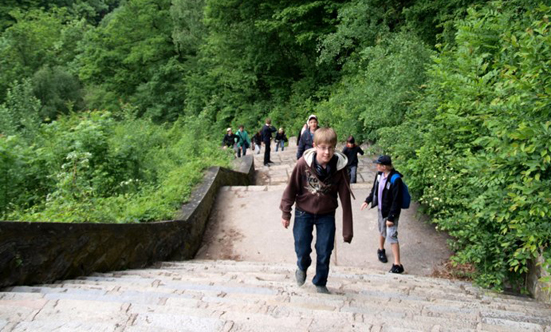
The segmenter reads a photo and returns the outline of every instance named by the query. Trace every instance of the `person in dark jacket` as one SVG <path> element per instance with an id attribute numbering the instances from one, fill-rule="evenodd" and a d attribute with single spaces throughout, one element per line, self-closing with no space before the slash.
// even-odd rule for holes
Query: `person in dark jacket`
<path id="1" fill-rule="evenodd" d="M 347 156 L 348 160 L 347 168 L 348 168 L 350 179 L 350 183 L 356 183 L 357 177 L 357 170 L 358 160 L 357 153 L 364 155 L 364 151 L 360 147 L 355 144 L 355 140 L 353 136 L 348 136 L 347 143 L 342 152 L 344 154 Z"/>
<path id="2" fill-rule="evenodd" d="M 315 137 L 314 148 L 306 151 L 303 156 L 297 161 L 281 200 L 280 207 L 282 214 L 282 224 L 284 228 L 288 228 L 290 224 L 292 207 L 295 203 L 295 216 L 293 228 L 293 234 L 297 259 L 297 269 L 295 273 L 297 284 L 301 287 L 305 282 L 307 271 L 312 262 L 310 255 L 312 251 L 311 244 L 315 227 L 316 233 L 316 273 L 312 281 L 316 287 L 317 291 L 328 295 L 329 291 L 326 286 L 329 270 L 330 258 L 333 250 L 336 230 L 335 219 L 335 213 L 339 204 L 336 197 L 340 198 L 342 209 L 342 233 L 344 242 L 351 243 L 353 236 L 353 219 L 351 207 L 351 195 L 346 168 L 347 160 L 346 156 L 334 150 L 338 137 L 332 128 L 322 128 L 317 132 Z"/>
<path id="3" fill-rule="evenodd" d="M 308 130 L 308 123 L 306 122 L 300 129 L 298 133 L 296 141 L 297 146 L 297 148 L 300 141 L 300 139 L 303 133 L 307 130 Z"/>
<path id="4" fill-rule="evenodd" d="M 388 262 L 384 246 L 386 238 L 391 245 L 392 252 L 394 256 L 394 263 L 391 268 L 390 272 L 395 273 L 402 273 L 404 269 L 400 261 L 400 250 L 398 238 L 398 223 L 401 211 L 402 189 L 402 175 L 394 169 L 390 155 L 383 155 L 373 162 L 377 164 L 377 172 L 372 189 L 370 194 L 363 203 L 359 209 L 363 210 L 371 203 L 372 208 L 378 206 L 378 227 L 380 235 L 379 240 L 379 248 L 377 252 L 378 258 L 382 263 Z M 394 174 L 400 175 L 392 184 L 391 179 Z"/>
<path id="5" fill-rule="evenodd" d="M 236 135 L 232 133 L 232 129 L 231 128 L 227 128 L 226 134 L 224 135 L 222 143 L 224 149 L 230 148 L 234 150 L 234 152 L 238 151 L 236 150 L 237 146 L 236 145 L 238 138 Z"/>
<path id="6" fill-rule="evenodd" d="M 277 132 L 274 141 L 275 139 L 276 146 L 275 151 L 277 152 L 279 147 L 280 149 L 281 147 L 281 151 L 284 151 L 284 146 L 286 141 L 287 142 L 288 140 L 286 136 L 286 134 L 283 128 L 279 128 L 278 132 Z"/>
<path id="7" fill-rule="evenodd" d="M 308 123 L 308 129 L 303 132 L 297 145 L 298 146 L 297 151 L 297 161 L 302 156 L 305 151 L 313 147 L 314 138 L 314 134 L 318 127 L 318 118 L 313 114 L 309 116 L 307 123 Z"/>
<path id="8" fill-rule="evenodd" d="M 270 163 L 274 164 L 273 163 L 270 159 L 270 150 L 271 152 L 270 144 L 272 137 L 272 133 L 278 131 L 275 127 L 271 125 L 271 119 L 267 117 L 266 122 L 261 131 L 262 139 L 262 140 L 265 146 L 264 161 L 264 166 L 269 166 Z"/>
<path id="9" fill-rule="evenodd" d="M 259 130 L 253 137 L 252 139 L 253 141 L 253 150 L 256 150 L 256 154 L 260 154 L 262 140 L 262 136 Z"/>

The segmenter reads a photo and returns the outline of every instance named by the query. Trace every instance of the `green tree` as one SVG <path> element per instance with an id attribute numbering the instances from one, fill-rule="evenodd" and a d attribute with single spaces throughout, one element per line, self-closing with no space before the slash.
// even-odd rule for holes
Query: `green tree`
<path id="1" fill-rule="evenodd" d="M 125 104 L 122 120 L 116 120 L 110 112 L 100 111 L 73 113 L 41 126 L 31 146 L 19 136 L 0 136 L 0 214 L 4 220 L 75 222 L 135 222 L 172 219 L 178 211 L 182 202 L 188 199 L 195 184 L 203 178 L 203 169 L 213 165 L 227 166 L 232 155 L 218 147 L 218 140 L 211 140 L 208 134 L 210 129 L 203 118 L 190 118 L 163 125 L 154 124 L 150 119 L 135 119 L 135 108 Z"/>
<path id="2" fill-rule="evenodd" d="M 21 82 L 15 81 L 12 87 L 8 88 L 6 101 L 0 107 L 0 134 L 7 135 L 11 135 L 20 134 L 26 137 L 33 137 L 40 126 L 41 120 L 39 115 L 41 104 L 39 100 L 34 95 L 31 84 L 29 80 L 25 80 Z"/>
<path id="3" fill-rule="evenodd" d="M 185 58 L 196 56 L 200 47 L 203 43 L 208 32 L 203 22 L 206 2 L 205 0 L 173 0 L 170 12 L 174 26 L 172 34 L 173 41 L 181 55 Z"/>
<path id="4" fill-rule="evenodd" d="M 79 79 L 67 72 L 67 68 L 59 67 L 52 67 L 45 66 L 36 72 L 32 77 L 33 91 L 34 95 L 40 100 L 42 106 L 40 112 L 41 119 L 54 119 L 60 114 L 66 114 L 70 111 L 75 110 L 80 110 L 84 108 L 83 91 Z"/>
<path id="5" fill-rule="evenodd" d="M 411 33 L 385 34 L 381 42 L 375 46 L 366 48 L 359 53 L 360 59 L 356 73 L 345 76 L 338 85 L 329 99 L 320 105 L 320 114 L 321 118 L 331 119 L 330 125 L 334 127 L 343 139 L 352 134 L 360 141 L 368 140 L 375 141 L 379 138 L 379 132 L 398 125 L 403 121 L 404 117 L 422 84 L 426 82 L 425 66 L 432 54 L 429 47 L 423 44 L 421 40 Z"/>
<path id="6" fill-rule="evenodd" d="M 443 42 L 453 43 L 456 30 L 453 21 L 464 18 L 467 14 L 467 9 L 474 5 L 482 5 L 490 1 L 488 0 L 434 0 L 432 1 L 414 1 L 407 7 L 403 11 L 407 27 L 418 34 L 424 41 L 430 45 L 434 45 L 439 41 L 441 36 Z"/>
<path id="7" fill-rule="evenodd" d="M 104 16 L 119 6 L 120 0 L 77 0 L 75 1 L 68 1 L 67 6 L 71 14 L 79 18 L 84 18 L 88 22 L 96 26 L 102 20 Z"/>
<path id="8" fill-rule="evenodd" d="M 32 77 L 40 69 L 45 66 L 55 67 L 64 66 L 75 58 L 77 42 L 81 39 L 86 26 L 83 22 L 70 20 L 65 9 L 57 9 L 50 12 L 45 12 L 41 10 L 33 10 L 27 13 L 15 12 L 13 14 L 17 22 L 7 29 L 0 38 L 0 71 L 2 75 L 0 79 L 0 101 L 4 100 L 7 89 L 14 81 Z"/>
<path id="9" fill-rule="evenodd" d="M 321 51 L 319 59 L 322 62 L 329 62 L 336 61 L 342 65 L 350 58 L 354 59 L 357 55 L 357 51 L 376 45 L 378 39 L 384 34 L 393 30 L 401 19 L 401 12 L 406 4 L 399 1 L 369 0 L 354 0 L 346 2 L 338 12 L 338 22 L 336 30 L 326 36 L 321 41 Z"/>
<path id="10" fill-rule="evenodd" d="M 18 1 L 10 1 L 3 3 L 0 7 L 0 32 L 2 32 L 10 26 L 16 22 L 16 20 L 12 14 L 12 12 L 18 12 L 16 11 L 26 12 L 39 7 L 41 0 L 20 0 Z"/>
<path id="11" fill-rule="evenodd" d="M 183 108 L 185 96 L 180 86 L 182 82 L 182 67 L 177 59 L 178 55 L 171 38 L 173 27 L 170 15 L 170 0 L 132 0 L 126 2 L 107 17 L 97 29 L 90 31 L 82 45 L 82 51 L 77 60 L 79 76 L 86 84 L 92 87 L 87 98 L 89 106 L 95 108 L 104 108 L 120 111 L 120 101 L 130 102 L 138 107 L 141 114 L 149 113 L 154 119 L 163 120 L 174 118 Z"/>
<path id="12" fill-rule="evenodd" d="M 322 87 L 333 82 L 337 73 L 331 64 L 318 64 L 316 60 L 318 40 L 322 36 L 332 31 L 337 9 L 340 5 L 340 1 L 310 1 L 300 4 L 294 2 L 277 0 L 259 3 L 253 1 L 239 2 L 230 0 L 206 2 L 205 23 L 209 32 L 204 45 L 200 48 L 199 59 L 199 69 L 188 78 L 189 97 L 186 110 L 190 114 L 198 114 L 202 111 L 209 118 L 219 123 L 230 123 L 238 118 L 246 120 L 251 125 L 258 125 L 260 120 L 271 113 L 272 117 L 290 118 L 288 113 L 284 115 L 278 112 L 295 112 L 286 105 L 295 93 L 317 99 L 317 91 Z"/>
<path id="13" fill-rule="evenodd" d="M 17 1 L 9 0 L 0 7 L 0 33 L 17 22 L 16 15 L 17 12 L 29 12 L 33 10 L 43 10 L 48 11 L 55 8 L 65 8 L 75 19 L 85 18 L 89 23 L 96 24 L 108 13 L 119 5 L 119 0 L 53 0 L 19 0 Z"/>

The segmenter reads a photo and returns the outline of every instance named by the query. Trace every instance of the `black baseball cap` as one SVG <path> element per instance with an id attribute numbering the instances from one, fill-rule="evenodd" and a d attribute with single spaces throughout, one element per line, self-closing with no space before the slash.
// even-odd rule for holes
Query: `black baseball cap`
<path id="1" fill-rule="evenodd" d="M 373 161 L 373 163 L 375 163 L 385 165 L 392 165 L 391 157 L 387 155 L 382 155 L 378 157 L 378 159 Z"/>

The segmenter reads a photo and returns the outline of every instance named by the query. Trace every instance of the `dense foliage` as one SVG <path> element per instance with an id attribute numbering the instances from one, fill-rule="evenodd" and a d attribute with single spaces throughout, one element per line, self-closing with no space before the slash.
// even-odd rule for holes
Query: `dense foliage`
<path id="1" fill-rule="evenodd" d="M 391 127 L 401 124 L 405 115 L 414 96 L 426 80 L 425 68 L 426 64 L 430 59 L 431 51 L 424 43 L 414 36 L 404 33 L 397 33 L 389 36 L 376 46 L 367 47 L 360 52 L 358 63 L 354 63 L 354 70 L 345 68 L 353 73 L 346 76 L 336 85 L 330 98 L 319 105 L 320 118 L 325 119 L 340 133 L 351 133 L 361 141 L 369 140 L 374 141 L 378 139 L 378 131 L 382 128 Z"/>
<path id="2" fill-rule="evenodd" d="M 548 253 L 551 236 L 550 207 L 550 65 L 549 8 L 543 0 L 486 1 L 482 0 L 312 0 L 299 2 L 286 0 L 247 1 L 225 0 L 61 0 L 53 1 L 27 0 L 0 7 L 0 214 L 8 219 L 69 221 L 144 221 L 170 217 L 207 165 L 226 164 L 229 155 L 216 148 L 226 127 L 244 124 L 249 132 L 257 131 L 266 116 L 293 135 L 311 112 L 318 113 L 321 124 L 335 127 L 341 139 L 352 134 L 360 141 L 374 143 L 377 150 L 392 154 L 406 181 L 438 228 L 453 236 L 454 261 L 475 265 L 479 284 L 499 289 L 522 280 L 528 262 L 542 250 Z"/>
<path id="3" fill-rule="evenodd" d="M 173 218 L 181 203 L 188 198 L 194 185 L 202 179 L 202 170 L 208 166 L 217 165 L 227 166 L 229 160 L 226 152 L 207 139 L 205 122 L 199 119 L 185 121 L 180 120 L 168 125 L 156 125 L 147 119 L 134 119 L 130 108 L 127 118 L 117 120 L 111 113 L 103 111 L 85 112 L 62 117 L 51 123 L 36 127 L 25 137 L 16 135 L 0 138 L 2 176 L 0 180 L 0 210 L 6 220 L 73 222 L 130 222 L 164 220 Z"/>
<path id="4" fill-rule="evenodd" d="M 543 5 L 496 2 L 483 8 L 471 9 L 467 18 L 456 23 L 457 33 L 455 46 L 444 45 L 428 71 L 427 87 L 419 99 L 415 101 L 407 120 L 392 130 L 382 133 L 385 144 L 393 153 L 401 158 L 411 186 L 418 191 L 420 200 L 439 228 L 454 236 L 452 247 L 456 252 L 455 261 L 474 263 L 478 269 L 478 281 L 485 286 L 501 288 L 505 279 L 513 285 L 522 282 L 522 274 L 527 272 L 527 262 L 536 256 L 541 248 L 548 248 L 551 237 L 551 171 L 550 167 L 551 115 L 549 90 L 551 49 L 549 17 L 551 8 Z"/>

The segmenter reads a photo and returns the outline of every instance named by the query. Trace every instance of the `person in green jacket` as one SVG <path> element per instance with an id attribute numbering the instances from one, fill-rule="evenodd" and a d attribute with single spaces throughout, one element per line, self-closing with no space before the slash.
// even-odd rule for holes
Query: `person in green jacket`
<path id="1" fill-rule="evenodd" d="M 236 135 L 238 137 L 237 146 L 237 155 L 240 159 L 241 155 L 245 156 L 246 154 L 246 150 L 250 147 L 251 141 L 248 135 L 247 131 L 244 130 L 244 126 L 240 125 Z"/>

